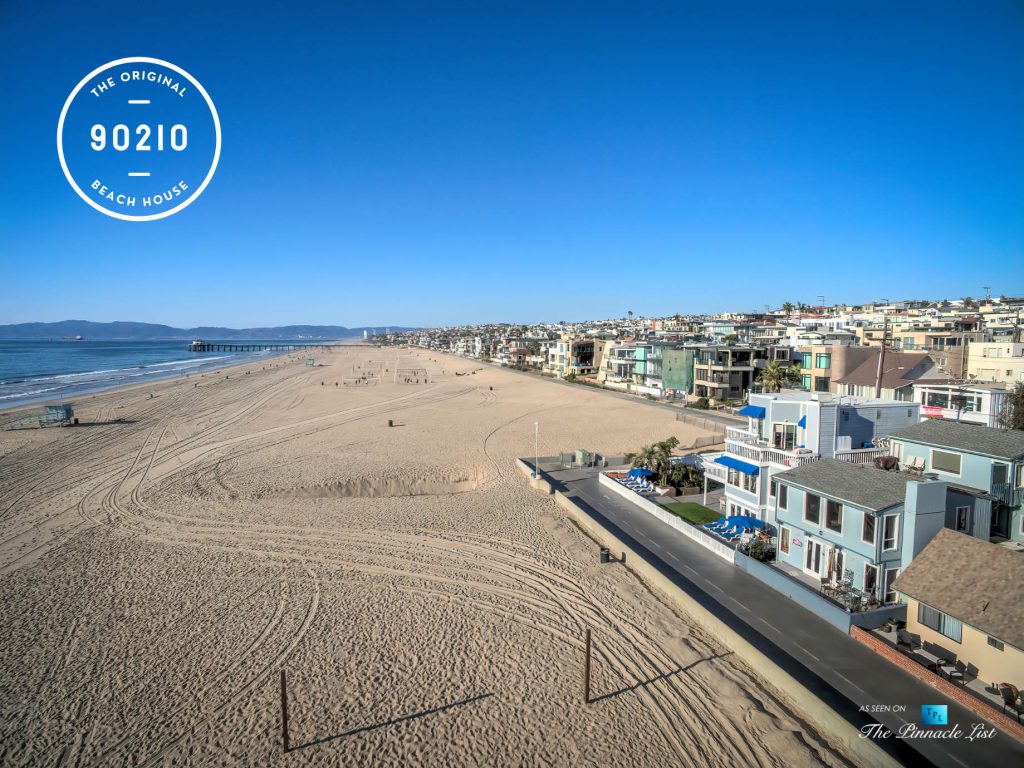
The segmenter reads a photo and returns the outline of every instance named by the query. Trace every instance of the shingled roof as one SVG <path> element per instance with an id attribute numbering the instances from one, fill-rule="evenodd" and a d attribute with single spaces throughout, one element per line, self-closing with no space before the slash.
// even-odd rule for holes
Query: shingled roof
<path id="1" fill-rule="evenodd" d="M 890 434 L 890 438 L 922 443 L 927 445 L 955 449 L 1005 459 L 1016 459 L 1024 456 L 1024 430 L 1003 430 L 974 424 L 935 419 L 930 419 L 896 431 Z"/>
<path id="2" fill-rule="evenodd" d="M 944 528 L 927 545 L 893 583 L 893 587 L 900 592 L 1020 649 L 1024 649 L 1024 555 L 1004 547 Z"/>
<path id="3" fill-rule="evenodd" d="M 888 351 L 884 360 L 885 369 L 882 376 L 881 387 L 885 389 L 898 389 L 913 383 L 931 373 L 936 366 L 935 361 L 927 354 L 892 351 Z M 873 355 L 840 378 L 835 379 L 834 383 L 864 386 L 875 386 L 878 366 L 878 355 Z"/>
<path id="4" fill-rule="evenodd" d="M 905 502 L 907 481 L 914 479 L 907 474 L 880 470 L 860 464 L 830 459 L 823 459 L 775 474 L 773 480 L 792 484 L 874 511 L 880 511 Z"/>

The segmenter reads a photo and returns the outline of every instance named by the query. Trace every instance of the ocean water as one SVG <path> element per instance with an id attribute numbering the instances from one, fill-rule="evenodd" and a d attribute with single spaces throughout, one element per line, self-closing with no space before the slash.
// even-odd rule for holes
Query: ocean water
<path id="1" fill-rule="evenodd" d="M 74 400 L 75 396 L 127 385 L 159 380 L 195 372 L 201 372 L 248 361 L 256 361 L 279 355 L 281 351 L 189 353 L 187 341 L 84 341 L 0 341 L 0 410 L 26 404 Z M 276 340 L 270 343 L 289 343 Z"/>

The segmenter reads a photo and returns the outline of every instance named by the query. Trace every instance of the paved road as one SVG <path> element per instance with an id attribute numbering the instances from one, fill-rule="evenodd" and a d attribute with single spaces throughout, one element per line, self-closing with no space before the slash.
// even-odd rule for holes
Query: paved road
<path id="1" fill-rule="evenodd" d="M 974 723 L 986 723 L 982 719 L 854 640 L 801 606 L 657 520 L 634 504 L 600 486 L 595 475 L 584 477 L 554 472 L 553 483 L 591 515 L 705 607 L 777 663 L 858 728 L 875 721 L 894 731 L 907 722 L 918 723 L 922 704 L 947 704 L 950 725 L 957 724 L 969 734 Z M 974 768 L 1024 766 L 1024 745 L 998 730 L 995 738 L 982 741 L 950 740 L 938 741 L 890 739 L 882 744 L 903 764 Z M 904 705 L 903 712 L 876 713 L 870 717 L 858 710 L 861 705 Z"/>
<path id="2" fill-rule="evenodd" d="M 690 408 L 685 408 L 680 404 L 669 402 L 650 400 L 644 397 L 601 387 L 583 385 L 545 376 L 527 371 L 521 371 L 511 368 L 491 363 L 492 366 L 508 372 L 541 380 L 568 387 L 583 388 L 609 396 L 627 400 L 634 403 L 642 403 L 648 406 L 666 409 L 677 413 L 681 412 L 685 414 L 715 422 L 725 427 L 739 427 L 746 428 L 748 422 L 746 418 L 719 411 L 707 411 Z M 473 358 L 463 358 L 469 360 Z"/>

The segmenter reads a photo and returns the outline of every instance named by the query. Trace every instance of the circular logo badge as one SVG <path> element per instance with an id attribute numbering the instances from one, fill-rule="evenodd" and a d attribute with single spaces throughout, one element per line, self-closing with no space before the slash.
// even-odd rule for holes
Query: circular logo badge
<path id="1" fill-rule="evenodd" d="M 200 83 L 186 71 L 166 61 L 142 56 L 115 60 L 92 71 L 73 90 L 62 108 L 57 131 L 57 149 L 63 172 L 76 193 L 92 207 L 109 216 L 127 221 L 148 221 L 167 217 L 184 209 L 202 193 L 215 173 L 221 151 L 221 127 L 214 103 Z"/>

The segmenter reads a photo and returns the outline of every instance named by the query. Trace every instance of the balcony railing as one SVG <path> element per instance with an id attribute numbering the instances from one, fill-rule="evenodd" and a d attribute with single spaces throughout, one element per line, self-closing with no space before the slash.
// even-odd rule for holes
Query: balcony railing
<path id="1" fill-rule="evenodd" d="M 1024 489 L 1020 488 L 1015 488 L 1009 483 L 993 483 L 991 493 L 999 499 L 1005 506 L 1014 507 L 1020 505 L 1024 500 Z"/>
<path id="2" fill-rule="evenodd" d="M 747 443 L 754 444 L 758 442 L 759 438 L 756 433 L 751 431 L 734 427 L 726 427 L 726 433 L 727 439 Z"/>
<path id="3" fill-rule="evenodd" d="M 755 433 L 737 428 L 728 427 L 726 431 L 726 447 L 728 452 L 736 456 L 761 464 L 770 462 L 788 467 L 796 467 L 821 458 L 819 454 L 801 450 L 787 450 L 774 447 L 758 437 Z M 835 453 L 835 459 L 854 463 L 871 463 L 876 457 L 888 454 L 888 449 L 884 447 L 862 449 L 840 450 Z"/>
<path id="4" fill-rule="evenodd" d="M 706 457 L 703 464 L 705 474 L 708 479 L 725 484 L 728 477 L 728 471 L 726 467 L 717 463 L 710 457 Z"/>
<path id="5" fill-rule="evenodd" d="M 836 451 L 835 456 L 837 460 L 845 461 L 853 463 L 872 463 L 876 457 L 888 455 L 888 450 L 883 448 L 867 448 L 865 449 L 854 449 L 843 451 Z"/>

